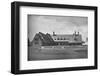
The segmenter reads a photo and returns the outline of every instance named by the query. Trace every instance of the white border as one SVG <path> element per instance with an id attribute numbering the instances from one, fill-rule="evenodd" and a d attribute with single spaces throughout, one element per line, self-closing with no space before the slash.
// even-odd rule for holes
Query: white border
<path id="1" fill-rule="evenodd" d="M 88 66 L 93 66 L 94 64 L 94 11 L 86 10 L 81 10 L 67 9 L 63 9 L 51 8 L 35 7 L 27 7 L 23 6 L 23 8 L 21 5 L 20 10 L 20 70 L 38 69 L 54 68 L 69 67 L 73 67 Z M 43 61 L 27 61 L 28 54 L 26 53 L 28 52 L 27 49 L 27 14 L 31 14 L 44 15 L 53 15 L 68 16 L 84 16 L 86 17 L 87 15 L 88 19 L 88 59 L 76 59 L 60 60 L 49 60 L 45 61 L 47 60 Z"/>

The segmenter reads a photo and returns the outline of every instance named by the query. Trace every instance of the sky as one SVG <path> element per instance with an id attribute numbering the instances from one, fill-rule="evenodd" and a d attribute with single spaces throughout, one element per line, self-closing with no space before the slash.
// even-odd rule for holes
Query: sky
<path id="1" fill-rule="evenodd" d="M 32 41 L 36 33 L 41 32 L 46 34 L 47 33 L 52 34 L 54 32 L 57 34 L 73 34 L 76 30 L 76 32 L 80 32 L 81 35 L 82 33 L 82 38 L 85 42 L 86 37 L 88 37 L 88 17 L 73 16 L 57 16 L 53 15 L 55 16 L 51 15 L 39 15 L 29 14 L 28 17 L 28 37 L 30 41 Z"/>

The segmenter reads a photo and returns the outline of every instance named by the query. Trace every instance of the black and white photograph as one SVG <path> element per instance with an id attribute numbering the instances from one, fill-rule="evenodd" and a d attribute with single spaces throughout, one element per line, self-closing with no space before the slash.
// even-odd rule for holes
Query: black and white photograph
<path id="1" fill-rule="evenodd" d="M 28 18 L 28 61 L 37 60 L 47 60 L 64 59 L 81 59 L 88 58 L 88 17 L 76 16 L 64 16 L 48 15 L 39 15 L 29 14 L 27 18 Z"/>
<path id="2" fill-rule="evenodd" d="M 97 7 L 93 6 L 72 5 L 58 4 L 41 3 L 23 2 L 12 2 L 11 7 L 11 41 L 12 39 L 11 46 L 11 71 L 13 74 L 17 74 L 36 73 L 53 72 L 66 71 L 82 70 L 97 69 Z"/>

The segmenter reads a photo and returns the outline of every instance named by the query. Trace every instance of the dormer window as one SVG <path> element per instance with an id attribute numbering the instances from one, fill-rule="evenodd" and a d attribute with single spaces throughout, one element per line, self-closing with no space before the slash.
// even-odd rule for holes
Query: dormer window
<path id="1" fill-rule="evenodd" d="M 66 40 L 66 38 L 63 39 Z"/>

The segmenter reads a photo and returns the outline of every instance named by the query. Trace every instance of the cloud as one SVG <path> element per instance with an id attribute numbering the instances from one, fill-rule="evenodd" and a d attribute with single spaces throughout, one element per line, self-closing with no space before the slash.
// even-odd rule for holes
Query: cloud
<path id="1" fill-rule="evenodd" d="M 41 32 L 46 33 L 50 33 L 51 35 L 53 31 L 57 33 L 58 34 L 71 34 L 75 31 L 79 31 L 83 36 L 83 38 L 84 40 L 86 36 L 87 38 L 88 30 L 88 18 L 87 17 L 83 17 L 71 16 L 51 16 L 37 15 L 28 15 L 28 36 L 30 40 L 32 40 L 36 33 Z"/>

